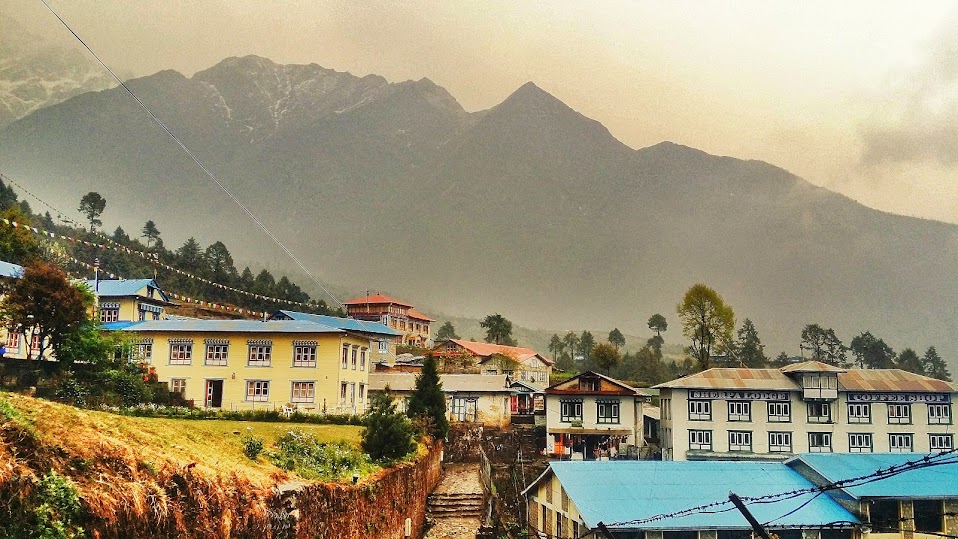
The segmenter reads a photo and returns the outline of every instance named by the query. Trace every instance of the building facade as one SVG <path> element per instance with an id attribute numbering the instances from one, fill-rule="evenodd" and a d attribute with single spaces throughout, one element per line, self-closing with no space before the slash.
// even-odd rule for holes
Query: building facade
<path id="1" fill-rule="evenodd" d="M 598 373 L 589 371 L 549 387 L 545 391 L 546 427 L 546 450 L 551 454 L 576 460 L 583 460 L 603 458 L 638 458 L 639 450 L 644 446 L 643 425 L 643 406 L 652 401 L 650 396 L 622 382 Z"/>
<path id="2" fill-rule="evenodd" d="M 775 369 L 745 369 L 715 368 L 655 386 L 660 392 L 662 456 L 664 460 L 747 459 L 784 460 L 798 453 L 933 452 L 955 448 L 952 404 L 958 392 L 957 385 L 895 369 L 843 369 L 812 361 Z"/>
<path id="3" fill-rule="evenodd" d="M 132 334 L 138 360 L 153 367 L 159 380 L 168 383 L 171 391 L 179 392 L 196 406 L 237 410 L 266 409 L 296 409 L 307 413 L 360 414 L 365 411 L 368 400 L 368 377 L 371 367 L 370 350 L 376 342 L 365 336 L 317 323 L 283 320 L 273 321 L 176 319 L 138 322 L 120 330 Z"/>
<path id="4" fill-rule="evenodd" d="M 554 362 L 550 359 L 529 348 L 455 339 L 448 339 L 437 343 L 433 351 L 437 355 L 443 358 L 474 358 L 473 365 L 480 374 L 509 375 L 510 379 L 526 381 L 535 384 L 548 385 L 552 371 Z"/>
<path id="5" fill-rule="evenodd" d="M 431 335 L 431 327 L 433 320 L 427 316 L 413 309 L 411 304 L 379 294 L 374 294 L 344 302 L 349 317 L 359 320 L 378 322 L 402 334 L 400 344 L 427 347 L 432 346 Z"/>
<path id="6" fill-rule="evenodd" d="M 440 381 L 446 401 L 447 418 L 452 422 L 475 423 L 493 427 L 503 427 L 510 424 L 510 401 L 511 389 L 507 386 L 506 375 L 454 374 L 441 374 Z M 388 386 L 396 400 L 400 411 L 406 411 L 407 400 L 415 388 L 416 374 L 399 372 L 375 372 L 369 376 L 370 389 L 373 393 L 383 391 Z"/>
<path id="7" fill-rule="evenodd" d="M 118 280 L 90 280 L 84 281 L 85 285 L 97 295 L 97 311 L 95 315 L 102 324 L 121 322 L 156 320 L 164 319 L 166 308 L 174 305 L 153 279 L 122 279 Z"/>

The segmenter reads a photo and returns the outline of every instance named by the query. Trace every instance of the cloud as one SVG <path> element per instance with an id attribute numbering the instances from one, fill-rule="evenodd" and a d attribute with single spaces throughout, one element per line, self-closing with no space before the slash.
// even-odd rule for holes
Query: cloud
<path id="1" fill-rule="evenodd" d="M 934 163 L 949 167 L 958 166 L 958 77 L 958 12 L 944 24 L 928 56 L 915 67 L 898 73 L 900 80 L 874 113 L 860 126 L 863 145 L 862 165 L 875 166 L 887 163 Z"/>

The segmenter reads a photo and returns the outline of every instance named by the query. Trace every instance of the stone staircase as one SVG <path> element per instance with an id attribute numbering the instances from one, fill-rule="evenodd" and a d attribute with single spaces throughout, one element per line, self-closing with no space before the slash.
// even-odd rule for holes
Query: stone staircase
<path id="1" fill-rule="evenodd" d="M 467 493 L 434 493 L 429 495 L 427 502 L 427 518 L 431 520 L 454 518 L 482 518 L 485 504 L 483 494 Z"/>

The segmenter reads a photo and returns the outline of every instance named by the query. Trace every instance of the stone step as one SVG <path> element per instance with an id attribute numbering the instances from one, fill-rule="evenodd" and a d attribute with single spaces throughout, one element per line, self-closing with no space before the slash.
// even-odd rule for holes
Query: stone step
<path id="1" fill-rule="evenodd" d="M 467 512 L 445 513 L 430 513 L 427 517 L 428 520 L 441 520 L 446 519 L 469 518 L 474 518 L 481 519 L 483 516 L 483 511 L 471 511 Z"/>
<path id="2" fill-rule="evenodd" d="M 431 512 L 447 512 L 464 510 L 468 511 L 475 510 L 481 510 L 485 504 L 481 503 L 471 503 L 467 504 L 445 505 L 429 505 L 428 510 Z"/>
<path id="3" fill-rule="evenodd" d="M 462 500 L 483 500 L 485 496 L 481 493 L 433 493 L 428 496 L 428 500 L 447 500 L 451 501 Z"/>

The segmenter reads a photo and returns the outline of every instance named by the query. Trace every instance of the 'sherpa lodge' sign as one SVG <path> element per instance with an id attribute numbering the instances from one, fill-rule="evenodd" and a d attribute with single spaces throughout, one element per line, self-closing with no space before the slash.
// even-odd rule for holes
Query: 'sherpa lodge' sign
<path id="1" fill-rule="evenodd" d="M 729 390 L 689 390 L 688 399 L 715 400 L 744 400 L 767 401 L 789 401 L 789 396 L 788 392 L 780 391 L 761 391 L 747 390 L 743 391 Z"/>
<path id="2" fill-rule="evenodd" d="M 870 393 L 848 393 L 847 398 L 848 402 L 853 403 L 881 402 L 902 403 L 950 403 L 950 395 L 946 393 Z"/>

